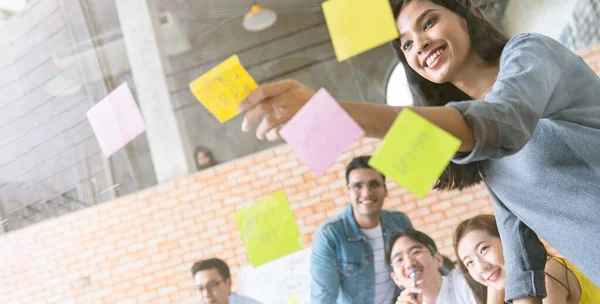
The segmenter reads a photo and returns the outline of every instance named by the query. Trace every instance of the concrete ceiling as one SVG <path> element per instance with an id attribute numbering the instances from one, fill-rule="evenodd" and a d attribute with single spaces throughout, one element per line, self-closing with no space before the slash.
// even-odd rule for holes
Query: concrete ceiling
<path id="1" fill-rule="evenodd" d="M 250 0 L 162 0 L 158 0 L 159 11 L 169 11 L 177 14 L 180 18 L 185 19 L 213 18 L 234 17 L 241 16 L 247 12 L 254 1 Z M 297 13 L 312 12 L 321 10 L 321 4 L 324 0 L 259 0 L 258 2 L 262 7 L 272 9 L 279 13 Z"/>
<path id="2" fill-rule="evenodd" d="M 254 0 L 155 0 L 158 2 L 159 10 L 163 12 L 169 11 L 176 14 L 180 19 L 230 18 L 242 16 L 248 11 Z M 263 7 L 275 10 L 278 13 L 303 13 L 319 11 L 324 0 L 259 0 L 258 3 Z M 477 6 L 491 13 L 497 18 L 501 19 L 508 0 L 471 0 L 472 5 Z M 390 0 L 394 2 L 398 0 Z"/>

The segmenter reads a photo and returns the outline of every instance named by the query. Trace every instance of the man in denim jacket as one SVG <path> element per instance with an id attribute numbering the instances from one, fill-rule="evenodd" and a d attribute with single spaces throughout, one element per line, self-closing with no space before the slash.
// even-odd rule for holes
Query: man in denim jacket
<path id="1" fill-rule="evenodd" d="M 409 218 L 401 212 L 389 211 L 382 211 L 383 202 L 387 194 L 384 176 L 367 164 L 371 156 L 362 156 L 352 160 L 346 169 L 346 179 L 348 187 L 348 196 L 351 202 L 344 212 L 328 220 L 319 227 L 313 238 L 311 262 L 311 303 L 316 304 L 348 303 L 365 304 L 393 303 L 398 291 L 390 276 L 391 268 L 385 261 L 384 255 L 389 236 L 405 228 L 413 228 Z"/>

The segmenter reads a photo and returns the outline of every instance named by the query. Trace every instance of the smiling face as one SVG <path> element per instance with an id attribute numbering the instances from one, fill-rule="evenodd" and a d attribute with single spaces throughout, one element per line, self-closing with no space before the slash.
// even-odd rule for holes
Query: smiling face
<path id="1" fill-rule="evenodd" d="M 410 67 L 427 80 L 436 83 L 451 82 L 453 78 L 461 68 L 473 54 L 466 21 L 446 8 L 425 0 L 414 0 L 404 6 L 397 17 L 397 26 L 400 33 L 400 49 L 403 53 Z"/>
<path id="2" fill-rule="evenodd" d="M 464 235 L 460 240 L 457 247 L 458 256 L 460 260 L 466 268 L 473 279 L 479 283 L 485 286 L 500 290 L 505 289 L 505 283 L 504 279 L 506 274 L 504 264 L 503 250 L 500 238 L 491 235 L 487 232 L 483 230 L 472 230 Z"/>
<path id="3" fill-rule="evenodd" d="M 359 168 L 351 171 L 348 176 L 348 195 L 353 207 L 353 213 L 358 223 L 362 222 L 362 219 L 376 218 L 380 215 L 385 197 L 387 196 L 387 189 L 382 176 L 378 171 L 370 168 Z"/>
<path id="4" fill-rule="evenodd" d="M 416 269 L 416 286 L 419 287 L 430 285 L 442 279 L 439 270 L 442 266 L 443 262 L 441 255 L 437 252 L 433 254 L 425 245 L 406 236 L 401 236 L 394 244 L 391 251 L 390 259 L 392 266 L 392 272 L 391 277 L 398 286 L 411 287 L 415 286 L 415 279 L 414 274 Z"/>

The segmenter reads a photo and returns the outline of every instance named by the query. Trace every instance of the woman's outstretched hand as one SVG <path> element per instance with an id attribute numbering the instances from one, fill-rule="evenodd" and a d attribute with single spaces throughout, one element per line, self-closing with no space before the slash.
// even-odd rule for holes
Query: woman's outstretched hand
<path id="1" fill-rule="evenodd" d="M 303 107 L 314 94 L 314 90 L 295 80 L 288 79 L 276 82 L 263 84 L 249 94 L 237 108 L 241 112 L 246 111 L 242 125 L 242 131 L 248 132 L 258 119 L 263 118 L 256 130 L 256 135 L 258 139 L 265 139 L 272 141 L 279 139 L 279 131 L 283 125 Z"/>

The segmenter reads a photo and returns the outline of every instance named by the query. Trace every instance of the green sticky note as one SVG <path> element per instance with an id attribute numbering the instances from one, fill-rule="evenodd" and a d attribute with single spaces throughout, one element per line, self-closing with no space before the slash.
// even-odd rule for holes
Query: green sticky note
<path id="1" fill-rule="evenodd" d="M 461 145 L 461 141 L 447 132 L 409 109 L 403 109 L 384 138 L 382 144 L 369 161 L 369 165 L 390 178 L 409 191 L 422 198 L 429 192 Z"/>
<path id="2" fill-rule="evenodd" d="M 290 304 L 299 304 L 299 299 L 296 294 L 289 294 L 287 297 L 287 303 Z"/>
<path id="3" fill-rule="evenodd" d="M 292 212 L 289 206 L 289 202 L 286 195 L 282 190 L 276 193 L 236 212 L 233 216 L 250 260 L 253 267 L 256 267 L 294 252 L 303 248 L 304 246 L 300 232 Z"/>

